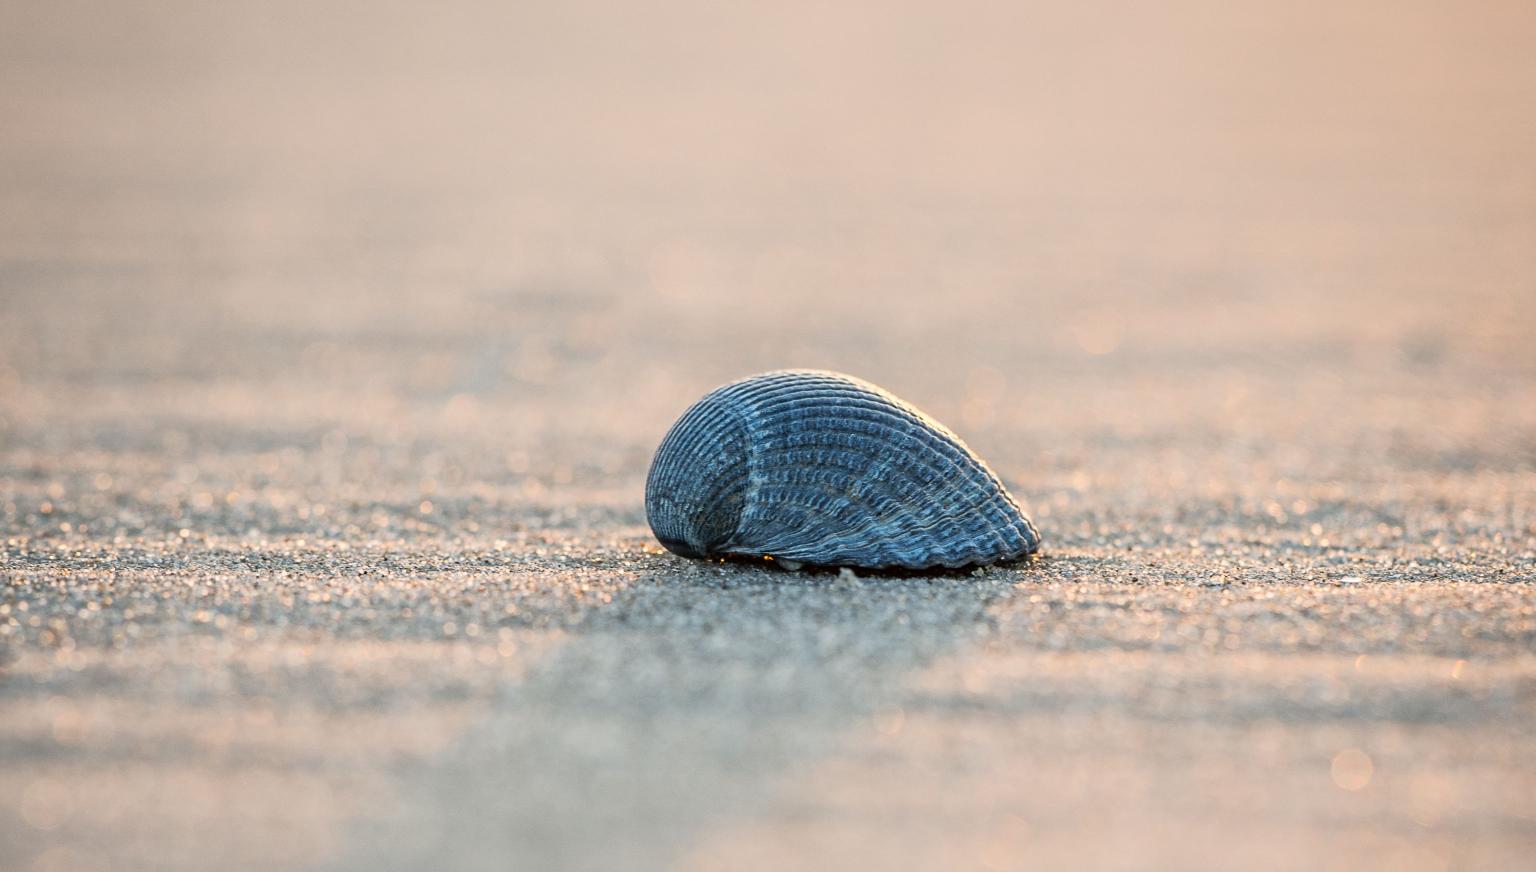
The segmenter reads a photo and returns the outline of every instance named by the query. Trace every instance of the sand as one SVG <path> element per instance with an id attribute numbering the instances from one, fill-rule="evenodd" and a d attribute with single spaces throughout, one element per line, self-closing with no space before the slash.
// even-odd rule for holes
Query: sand
<path id="1" fill-rule="evenodd" d="M 232 5 L 218 15 L 168 2 L 146 12 L 24 3 L 1 39 L 0 273 L 0 867 L 7 869 L 1515 869 L 1536 850 L 1536 145 L 1535 19 L 1517 4 L 1278 19 L 1261 5 L 1178 6 L 1154 21 L 1078 12 L 857 14 L 656 12 L 641 19 L 455 5 L 426 22 L 408 9 Z M 857 578 L 685 561 L 663 552 L 645 526 L 641 491 L 651 451 L 686 405 L 724 380 L 784 366 L 842 369 L 890 388 L 958 431 L 1006 480 L 1046 537 L 1038 561 L 974 575 Z"/>

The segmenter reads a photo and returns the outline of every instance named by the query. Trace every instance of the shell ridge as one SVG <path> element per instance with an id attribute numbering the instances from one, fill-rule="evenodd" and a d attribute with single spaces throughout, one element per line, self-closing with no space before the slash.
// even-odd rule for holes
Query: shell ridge
<path id="1" fill-rule="evenodd" d="M 792 554 L 779 542 L 758 542 L 768 554 L 777 548 L 793 559 L 798 553 L 825 550 L 843 553 L 880 526 L 897 528 L 906 535 L 922 538 L 923 547 L 916 550 L 931 554 L 949 554 L 955 551 L 954 536 L 945 534 L 955 529 L 967 517 L 984 516 L 995 526 L 1012 525 L 1004 507 L 997 505 L 998 491 L 981 477 L 975 475 L 969 483 L 980 486 L 970 499 L 948 499 L 934 502 L 940 511 L 926 520 L 910 505 L 887 499 L 881 505 L 858 500 L 860 511 L 839 513 L 839 521 L 861 521 L 844 527 L 842 532 L 797 543 Z M 931 498 L 943 494 L 946 498 L 963 494 L 967 488 L 947 485 L 940 491 L 926 494 Z M 781 483 L 781 487 L 787 485 L 822 484 L 817 478 L 800 475 Z M 991 543 L 1006 550 L 1015 550 L 1023 543 L 1011 542 L 998 535 L 992 535 Z M 923 483 L 909 478 L 913 485 L 907 492 L 917 491 Z M 894 464 L 886 464 L 887 469 L 902 469 Z M 822 508 L 822 501 L 818 499 L 813 507 Z"/>
<path id="2" fill-rule="evenodd" d="M 853 480 L 860 475 L 874 477 L 867 468 L 871 458 L 851 450 L 829 449 L 822 438 L 805 439 L 790 431 L 782 441 L 766 437 L 754 444 L 753 462 L 760 469 L 764 466 L 780 470 L 780 477 L 772 482 L 780 490 L 813 485 L 820 495 L 812 501 L 811 507 L 819 514 L 825 514 L 828 498 L 844 500 L 835 521 L 845 522 L 864 517 L 864 523 L 846 527 L 846 535 L 838 535 L 835 528 L 820 530 L 828 519 L 823 518 L 821 524 L 803 522 L 797 513 L 795 525 L 785 525 L 782 536 L 750 543 L 768 553 L 791 550 L 810 551 L 831 547 L 850 537 L 856 538 L 871 527 L 894 516 L 884 507 L 877 509 L 849 504 L 848 494 L 836 492 L 837 483 L 829 481 L 824 473 L 832 469 L 845 473 Z M 811 461 L 804 466 L 812 472 L 802 473 L 796 463 L 765 463 L 770 445 L 773 449 L 771 457 L 793 461 Z M 886 441 L 893 442 L 911 437 L 911 433 L 886 426 Z M 847 464 L 829 464 L 824 461 L 833 456 L 850 459 Z M 922 483 L 909 474 L 912 485 L 907 491 L 917 491 Z M 877 469 L 893 467 L 886 458 L 875 465 Z M 852 428 L 849 435 L 868 437 L 860 428 Z M 810 538 L 801 536 L 813 529 L 822 535 Z M 890 415 L 890 410 L 878 409 L 880 415 Z M 739 541 L 734 543 L 738 548 L 748 543 Z M 809 436 L 819 436 L 814 430 Z"/>
<path id="3" fill-rule="evenodd" d="M 720 509 L 728 514 L 748 488 L 738 486 L 743 478 L 728 457 L 745 449 L 746 438 L 729 403 L 720 403 L 712 392 L 689 408 L 663 439 L 647 478 L 647 516 L 654 533 L 669 548 L 683 547 L 706 555 L 714 543 L 734 532 L 743 513 L 738 509 L 728 521 L 718 516 Z M 698 480 L 710 483 L 710 491 L 691 500 L 681 499 Z"/>
<path id="4" fill-rule="evenodd" d="M 837 429 L 851 436 L 869 436 L 868 427 L 881 429 L 888 442 L 917 439 L 930 451 L 905 454 L 913 459 L 938 460 L 943 464 L 926 463 L 927 469 L 913 475 L 905 466 L 886 463 L 884 469 L 901 469 L 909 480 L 921 485 L 932 485 L 935 478 L 944 479 L 948 484 L 928 497 L 961 495 L 969 487 L 982 491 L 970 500 L 946 500 L 939 513 L 925 522 L 915 511 L 864 511 L 864 522 L 828 536 L 807 539 L 787 547 L 779 541 L 754 542 L 766 552 L 813 552 L 821 550 L 841 553 L 881 524 L 900 527 L 905 534 L 922 539 L 921 552 L 933 555 L 954 554 L 956 545 L 944 533 L 966 517 L 980 515 L 987 518 L 990 527 L 1015 527 L 1010 506 L 998 507 L 994 497 L 1004 492 L 995 476 L 972 454 L 942 437 L 948 432 L 918 410 L 904 404 L 890 402 L 887 395 L 869 398 L 819 389 L 806 391 L 798 417 L 811 418 L 818 412 L 847 413 L 856 409 L 868 413 L 855 418 L 859 425 Z M 791 458 L 802 445 L 816 446 L 816 439 L 798 438 L 791 432 L 782 439 L 789 446 L 777 450 Z M 1009 540 L 993 528 L 989 536 L 991 546 L 1012 552 L 1027 543 Z M 775 401 L 774 406 L 792 407 L 797 397 Z M 754 450 L 754 461 L 761 466 L 766 451 Z M 761 418 L 765 404 L 756 405 L 753 412 Z M 902 422 L 919 424 L 916 429 L 899 427 Z M 788 538 L 792 543 L 796 531 L 787 529 Z M 791 479 L 788 484 L 805 484 L 802 479 Z M 819 501 L 813 507 L 822 508 Z"/>

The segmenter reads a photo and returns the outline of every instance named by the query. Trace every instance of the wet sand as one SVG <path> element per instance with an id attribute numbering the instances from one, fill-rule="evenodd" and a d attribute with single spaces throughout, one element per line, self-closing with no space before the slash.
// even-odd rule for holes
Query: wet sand
<path id="1" fill-rule="evenodd" d="M 408 10 L 164 3 L 149 12 L 19 3 L 1 41 L 0 226 L 0 861 L 5 869 L 1518 869 L 1536 847 L 1536 225 L 1535 18 L 1517 5 L 1323 8 L 1282 18 L 1262 6 L 1181 4 L 1153 21 L 1095 12 L 726 15 L 668 6 L 637 20 L 457 4 L 425 23 Z M 1038 561 L 972 575 L 861 579 L 689 562 L 664 553 L 647 531 L 640 498 L 650 452 L 686 405 L 723 380 L 785 366 L 839 368 L 884 385 L 956 429 L 1005 479 L 1046 536 Z"/>

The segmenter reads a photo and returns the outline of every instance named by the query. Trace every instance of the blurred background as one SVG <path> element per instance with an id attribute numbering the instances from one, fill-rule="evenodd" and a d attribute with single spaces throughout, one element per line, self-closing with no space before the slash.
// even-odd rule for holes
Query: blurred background
<path id="1" fill-rule="evenodd" d="M 668 570 L 645 529 L 640 495 L 650 453 L 680 411 L 713 385 L 769 368 L 834 367 L 882 384 L 952 426 L 994 465 L 1034 516 L 1065 574 L 1181 584 L 1267 573 L 1474 580 L 1493 554 L 1528 573 L 1536 502 L 1536 6 L 1524 0 L 1411 0 L 938 3 L 264 2 L 0 0 L 0 524 L 7 538 L 0 765 L 20 787 L 0 803 L 16 868 L 206 868 L 208 857 L 257 869 L 347 855 L 342 821 L 382 790 L 370 774 L 438 753 L 526 664 L 465 627 L 574 631 L 576 611 L 614 594 L 612 579 Z M 1390 631 L 1296 621 L 1276 651 L 1329 649 L 1344 664 L 1377 649 L 1465 659 L 1470 639 L 1529 654 L 1529 603 L 1514 596 L 1457 622 L 1413 603 L 1382 606 Z M 1458 781 L 1505 841 L 1489 853 L 1411 853 L 1399 869 L 1516 857 L 1529 843 L 1529 739 L 1518 705 L 1484 742 L 1505 792 Z M 1391 816 L 1276 799 L 1283 827 L 1245 834 L 1246 844 L 1305 845 L 1341 814 Z M 1094 627 L 1073 638 L 1088 647 L 1224 646 L 1223 632 L 1127 638 Z M 544 868 L 577 867 L 584 836 L 546 820 Z M 130 614 L 87 605 L 113 579 L 143 586 Z M 479 572 L 529 572 L 527 590 L 486 594 Z M 371 592 L 366 616 L 329 595 L 355 582 Z M 1301 731 L 1325 772 L 1343 742 Z M 1080 861 L 1102 831 L 1081 831 L 1053 848 Z M 444 555 L 481 555 L 482 567 L 437 576 Z M 558 776 L 574 809 L 607 795 Z M 1070 794 L 1091 812 L 1124 781 Z M 1216 788 L 1202 814 L 1253 807 Z M 1157 566 L 1123 563 L 1136 548 L 1165 549 Z M 1347 868 L 1374 847 L 1320 853 Z M 1172 851 L 1148 824 L 1139 850 Z M 570 576 L 599 554 L 609 574 Z M 1301 751 L 1255 770 L 1289 772 Z M 665 704 L 675 686 L 640 682 Z M 862 851 L 893 835 L 876 826 Z"/>
<path id="2" fill-rule="evenodd" d="M 10 426 L 40 425 L 54 403 L 125 426 L 162 400 L 241 428 L 280 429 L 292 418 L 358 431 L 442 425 L 511 445 L 557 430 L 609 444 L 624 421 L 644 449 L 679 403 L 721 380 L 780 365 L 840 367 L 887 384 L 978 439 L 990 429 L 1052 451 L 1071 441 L 1041 425 L 1059 412 L 1093 412 L 1093 426 L 1155 429 L 1173 440 L 1253 435 L 1256 420 L 1412 452 L 1449 450 L 1470 403 L 1530 425 L 1529 385 L 1477 369 L 1493 359 L 1529 367 L 1536 257 L 1535 17 L 1525 2 L 1170 3 L 1129 10 L 1121 4 L 700 4 L 378 3 L 10 3 L 4 4 L 0 214 L 7 316 L 1 341 Z M 1396 401 L 1440 427 L 1330 435 L 1328 414 L 1371 414 Z M 527 401 L 561 398 L 549 421 Z M 594 445 L 585 463 L 617 463 Z"/>

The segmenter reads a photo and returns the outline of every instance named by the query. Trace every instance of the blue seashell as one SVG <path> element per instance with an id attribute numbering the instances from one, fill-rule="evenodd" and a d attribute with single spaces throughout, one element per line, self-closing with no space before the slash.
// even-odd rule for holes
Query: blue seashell
<path id="1" fill-rule="evenodd" d="M 665 436 L 652 462 L 646 485 L 646 517 L 656 537 L 672 552 L 692 559 L 731 556 L 770 557 L 792 569 L 804 565 L 916 569 L 988 564 L 1032 554 L 1039 547 L 1040 535 L 993 472 L 947 428 L 883 389 L 853 377 L 828 371 L 778 371 L 755 376 L 715 389 L 686 411 Z"/>

